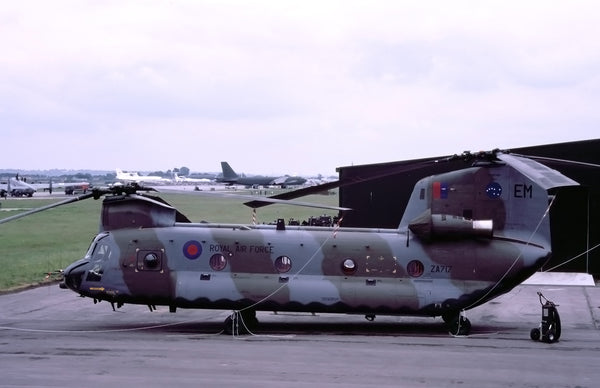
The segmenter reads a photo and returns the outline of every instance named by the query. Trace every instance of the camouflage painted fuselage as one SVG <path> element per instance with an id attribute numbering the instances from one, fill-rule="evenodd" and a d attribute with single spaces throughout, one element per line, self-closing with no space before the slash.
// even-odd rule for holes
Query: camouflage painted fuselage
<path id="1" fill-rule="evenodd" d="M 288 227 L 282 231 L 273 227 L 243 228 L 232 226 L 210 226 L 202 224 L 186 224 L 171 227 L 113 231 L 102 235 L 93 243 L 91 255 L 83 260 L 79 277 L 71 275 L 69 287 L 86 296 L 115 302 L 173 306 L 191 308 L 239 309 L 251 306 L 257 310 L 357 313 L 437 315 L 478 305 L 512 288 L 538 268 L 550 253 L 546 249 L 517 242 L 494 239 L 447 241 L 425 244 L 396 230 L 333 229 Z"/>

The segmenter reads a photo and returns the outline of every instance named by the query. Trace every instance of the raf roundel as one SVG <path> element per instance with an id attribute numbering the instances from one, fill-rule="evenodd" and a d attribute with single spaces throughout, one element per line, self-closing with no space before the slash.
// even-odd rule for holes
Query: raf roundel
<path id="1" fill-rule="evenodd" d="M 186 242 L 183 247 L 183 253 L 185 257 L 191 260 L 195 260 L 196 259 L 200 256 L 202 252 L 202 248 L 201 244 L 197 241 L 193 240 L 189 240 L 191 241 Z"/>

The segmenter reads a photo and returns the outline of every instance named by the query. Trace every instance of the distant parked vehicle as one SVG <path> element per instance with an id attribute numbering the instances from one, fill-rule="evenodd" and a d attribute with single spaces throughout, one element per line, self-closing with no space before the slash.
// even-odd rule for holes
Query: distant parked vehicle
<path id="1" fill-rule="evenodd" d="M 89 184 L 87 183 L 84 183 L 80 184 L 73 184 L 65 185 L 65 194 L 68 195 L 73 195 L 86 194 L 89 189 Z"/>

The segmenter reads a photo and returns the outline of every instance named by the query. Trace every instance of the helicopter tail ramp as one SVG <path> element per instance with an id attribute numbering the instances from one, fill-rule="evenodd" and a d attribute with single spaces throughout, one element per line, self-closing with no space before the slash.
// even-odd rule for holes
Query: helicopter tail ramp
<path id="1" fill-rule="evenodd" d="M 475 162 L 472 167 L 428 177 L 419 181 L 415 186 L 400 224 L 400 230 L 408 229 L 416 236 L 424 239 L 447 238 L 459 235 L 477 238 L 485 236 L 515 240 L 537 245 L 551 249 L 551 229 L 548 215 L 558 188 L 570 186 L 579 186 L 577 182 L 546 166 L 527 158 L 497 152 L 494 157 Z"/>

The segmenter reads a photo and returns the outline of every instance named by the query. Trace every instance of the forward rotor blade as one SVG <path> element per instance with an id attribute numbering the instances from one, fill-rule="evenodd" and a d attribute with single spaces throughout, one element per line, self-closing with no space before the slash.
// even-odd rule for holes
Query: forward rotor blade
<path id="1" fill-rule="evenodd" d="M 94 197 L 94 193 L 89 193 L 77 197 L 71 198 L 58 202 L 37 208 L 29 210 L 25 212 L 12 216 L 0 220 L 0 224 L 6 223 L 11 221 L 31 215 L 40 212 L 71 203 L 82 200 L 88 199 Z"/>

